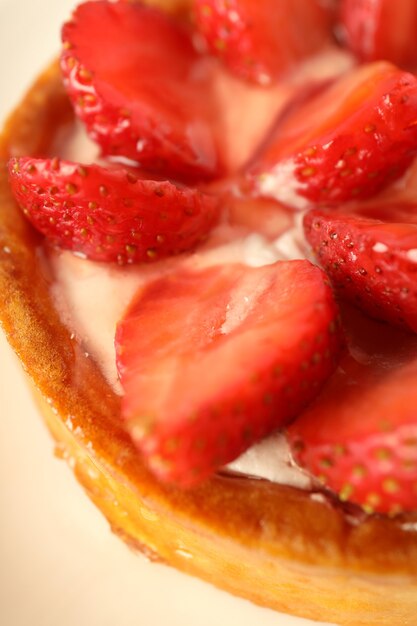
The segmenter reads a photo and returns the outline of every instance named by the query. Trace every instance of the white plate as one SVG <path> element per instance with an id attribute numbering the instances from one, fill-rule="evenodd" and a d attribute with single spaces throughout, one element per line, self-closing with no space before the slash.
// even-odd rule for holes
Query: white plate
<path id="1" fill-rule="evenodd" d="M 110 531 L 107 523 L 83 493 L 65 464 L 54 457 L 52 443 L 35 409 L 17 360 L 0 335 L 0 623 L 6 626 L 136 626 L 212 626 L 216 623 L 244 626 L 320 626 L 312 622 L 261 609 L 166 567 L 148 563 L 129 551 Z M 60 26 L 74 4 L 74 0 L 0 0 L 0 120 L 15 105 L 24 90 L 58 50 Z"/>

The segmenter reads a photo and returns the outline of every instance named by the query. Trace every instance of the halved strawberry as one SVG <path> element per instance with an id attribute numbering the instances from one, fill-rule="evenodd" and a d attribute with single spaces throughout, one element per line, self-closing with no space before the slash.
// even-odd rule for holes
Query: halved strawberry
<path id="1" fill-rule="evenodd" d="M 120 167 L 109 169 L 95 165 L 82 165 L 57 159 L 37 159 L 25 157 L 11 159 L 9 163 L 9 175 L 12 191 L 17 201 L 32 224 L 54 244 L 65 249 L 72 250 L 96 261 L 116 262 L 120 264 L 152 261 L 192 248 L 204 238 L 218 217 L 218 199 L 189 188 L 175 185 L 167 181 L 142 180 L 138 172 Z"/>
<path id="2" fill-rule="evenodd" d="M 361 505 L 367 512 L 394 513 L 417 509 L 417 385 L 417 339 L 406 333 L 350 311 L 346 323 L 350 354 L 346 355 L 318 398 L 288 429 L 289 438 L 296 459 L 302 466 L 321 479 L 328 488 L 339 494 L 340 498 Z"/>
<path id="3" fill-rule="evenodd" d="M 417 332 L 417 219 L 415 215 L 416 205 L 408 205 L 409 223 L 396 222 L 396 208 L 385 205 L 379 211 L 377 206 L 373 208 L 367 207 L 366 211 L 372 218 L 357 214 L 351 214 L 343 212 L 317 209 L 310 212 L 304 217 L 304 228 L 306 236 L 312 246 L 318 260 L 329 276 L 334 286 L 344 298 L 348 299 L 372 316 L 407 327 Z M 406 217 L 406 204 L 398 207 L 400 221 Z"/>
<path id="4" fill-rule="evenodd" d="M 260 0 L 256 2 L 250 0 L 195 0 L 197 22 L 211 50 L 220 57 L 233 72 L 246 79 L 265 85 L 272 82 L 302 59 L 310 55 L 329 43 L 331 26 L 331 11 L 318 0 Z"/>
<path id="5" fill-rule="evenodd" d="M 354 198 L 363 198 L 372 196 L 381 188 L 400 176 L 410 164 L 417 150 L 417 79 L 387 63 L 376 63 L 353 69 L 315 98 L 301 106 L 278 127 L 275 134 L 250 173 L 254 180 L 257 192 L 296 207 L 303 207 L 309 203 L 339 203 Z"/>
<path id="6" fill-rule="evenodd" d="M 297 414 L 315 395 L 334 368 L 340 345 L 336 306 L 322 271 L 305 261 L 293 261 L 250 269 L 240 264 L 193 268 L 185 267 L 150 284 L 140 292 L 119 324 L 116 336 L 117 363 L 125 393 L 122 410 L 128 431 L 149 462 L 151 468 L 161 479 L 189 487 L 206 478 L 222 465 L 235 458 L 250 445 Z"/>
<path id="7" fill-rule="evenodd" d="M 417 50 L 415 44 L 415 35 L 417 31 L 417 0 L 341 0 L 341 10 L 342 40 L 362 61 L 387 60 L 406 68 L 411 69 L 417 65 Z"/>
<path id="8" fill-rule="evenodd" d="M 214 121 L 215 109 L 209 87 L 209 76 L 204 58 L 195 51 L 189 29 L 162 12 L 139 3 L 99 1 L 82 3 L 75 11 L 71 21 L 64 26 L 62 35 L 64 43 L 61 61 L 65 84 L 78 116 L 84 121 L 91 137 L 100 144 L 104 155 L 121 155 L 139 162 L 150 170 L 173 174 L 179 177 L 209 178 L 219 174 L 220 170 Z"/>

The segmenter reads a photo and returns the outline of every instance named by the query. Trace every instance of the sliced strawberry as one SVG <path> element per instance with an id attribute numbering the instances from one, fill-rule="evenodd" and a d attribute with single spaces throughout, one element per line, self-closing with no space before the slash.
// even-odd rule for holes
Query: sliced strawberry
<path id="1" fill-rule="evenodd" d="M 417 388 L 415 383 L 417 375 L 417 339 L 408 334 L 350 311 L 347 326 L 350 353 L 343 358 L 337 371 L 314 402 L 288 429 L 290 441 L 297 461 L 324 482 L 327 487 L 340 495 L 341 499 L 359 504 L 368 512 L 394 513 L 417 509 Z"/>
<path id="2" fill-rule="evenodd" d="M 195 0 L 197 22 L 211 50 L 220 57 L 233 72 L 245 79 L 265 85 L 275 80 L 299 61 L 316 52 L 330 41 L 331 19 L 331 11 L 318 0 L 259 0 L 255 2 L 251 0 Z"/>
<path id="3" fill-rule="evenodd" d="M 65 249 L 72 250 L 96 261 L 116 262 L 120 264 L 152 261 L 192 248 L 204 238 L 218 217 L 218 199 L 191 189 L 175 185 L 167 181 L 142 180 L 136 172 L 119 167 L 108 169 L 95 165 L 88 166 L 55 159 L 14 158 L 9 161 L 9 174 L 12 190 L 17 201 L 32 224 L 54 244 Z"/>
<path id="4" fill-rule="evenodd" d="M 381 188 L 400 176 L 410 164 L 417 150 L 417 79 L 387 63 L 375 63 L 352 70 L 315 98 L 299 108 L 283 122 L 251 171 L 258 193 L 275 198 L 293 206 L 302 207 L 310 202 L 319 203 L 338 203 L 354 198 L 363 198 L 372 196 Z"/>
<path id="5" fill-rule="evenodd" d="M 206 478 L 219 467 L 236 457 L 250 445 L 292 417 L 316 395 L 319 388 L 333 370 L 340 346 L 336 308 L 332 294 L 320 270 L 305 260 L 279 263 L 255 269 L 236 264 L 193 269 L 184 268 L 147 286 L 133 302 L 117 329 L 116 342 L 118 368 L 124 389 L 123 415 L 132 438 L 146 456 L 153 471 L 162 479 L 189 487 Z"/>
<path id="6" fill-rule="evenodd" d="M 138 161 L 149 169 L 184 177 L 209 178 L 219 174 L 220 168 L 213 122 L 215 109 L 209 90 L 209 74 L 206 70 L 204 58 L 194 50 L 191 33 L 184 25 L 158 10 L 136 3 L 99 0 L 80 5 L 63 29 L 64 47 L 61 62 L 66 88 L 78 115 L 84 122 L 92 138 L 99 143 L 104 154 L 119 155 Z"/>
<path id="7" fill-rule="evenodd" d="M 212 87 L 217 103 L 216 126 L 219 132 L 221 156 L 228 174 L 239 172 L 251 162 L 261 146 L 263 146 L 280 119 L 291 109 L 310 99 L 344 71 L 352 65 L 352 57 L 346 52 L 334 46 L 297 67 L 288 78 L 266 88 L 240 79 L 232 74 L 216 59 L 206 60 L 212 64 Z"/>
<path id="8" fill-rule="evenodd" d="M 342 41 L 363 61 L 387 60 L 406 68 L 411 69 L 417 65 L 417 50 L 415 44 L 415 37 L 417 30 L 417 0 L 341 0 L 341 9 Z"/>
<path id="9" fill-rule="evenodd" d="M 347 213 L 317 209 L 308 213 L 304 219 L 304 228 L 306 236 L 313 248 L 319 262 L 329 275 L 333 284 L 343 297 L 351 301 L 374 317 L 407 327 L 417 332 L 417 217 L 414 218 L 415 223 L 388 223 L 384 221 Z M 395 213 L 386 206 L 381 210 L 381 218 L 389 217 L 395 221 Z M 372 211 L 370 207 L 366 210 L 377 218 L 378 212 L 377 207 Z M 399 209 L 404 218 L 405 205 Z"/>

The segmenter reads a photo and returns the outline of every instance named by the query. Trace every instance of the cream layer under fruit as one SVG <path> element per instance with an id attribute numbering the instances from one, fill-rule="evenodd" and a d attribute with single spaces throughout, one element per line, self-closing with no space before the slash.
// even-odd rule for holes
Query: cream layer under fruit
<path id="1" fill-rule="evenodd" d="M 143 266 L 119 266 L 92 262 L 73 253 L 48 249 L 47 254 L 53 277 L 53 295 L 62 319 L 84 348 L 86 357 L 94 359 L 116 393 L 122 394 L 116 368 L 114 342 L 116 325 L 136 292 L 149 281 L 169 271 L 178 261 L 178 257 Z M 223 73 L 219 73 L 217 85 L 220 100 L 233 98 L 238 105 L 232 109 L 226 107 L 222 122 L 225 137 L 231 138 L 227 147 L 229 161 L 236 169 L 247 161 L 267 134 L 280 112 L 284 111 L 298 88 L 307 81 L 312 84 L 334 77 L 351 67 L 352 59 L 347 53 L 331 47 L 303 64 L 281 84 L 270 89 L 250 87 Z M 202 267 L 230 262 L 240 262 L 250 266 L 258 266 L 284 260 L 306 258 L 300 226 L 300 214 L 295 213 L 289 218 L 288 212 L 282 212 L 282 227 L 278 207 L 274 227 L 280 233 L 278 237 L 268 237 L 245 226 L 229 223 L 227 215 L 211 234 L 207 242 L 192 253 L 181 256 L 181 262 L 194 267 Z M 227 467 L 232 471 L 306 489 L 313 488 L 313 479 L 293 462 L 285 437 L 279 432 L 252 447 Z M 74 133 L 73 127 L 57 139 L 53 151 L 63 158 L 84 163 L 99 161 L 98 149 L 86 136 L 79 126 Z M 241 319 L 250 305 L 251 294 L 247 294 L 242 302 L 231 303 L 227 322 L 231 327 Z M 288 189 L 288 200 L 293 200 Z M 303 208 L 302 200 L 297 208 Z"/>

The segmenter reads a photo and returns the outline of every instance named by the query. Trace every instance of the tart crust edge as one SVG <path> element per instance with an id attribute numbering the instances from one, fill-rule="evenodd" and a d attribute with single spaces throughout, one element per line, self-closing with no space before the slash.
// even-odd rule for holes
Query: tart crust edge
<path id="1" fill-rule="evenodd" d="M 76 477 L 122 539 L 146 554 L 258 604 L 305 617 L 353 625 L 372 626 L 413 621 L 417 607 L 417 513 L 406 518 L 416 529 L 406 531 L 397 520 L 373 516 L 353 525 L 342 509 L 299 490 L 258 480 L 217 476 L 193 491 L 181 491 L 160 484 L 147 470 L 118 421 L 119 399 L 109 387 L 95 364 L 71 338 L 70 333 L 60 320 L 49 292 L 50 278 L 42 260 L 41 241 L 26 221 L 12 199 L 7 181 L 6 164 L 9 157 L 22 155 L 45 156 L 53 135 L 64 124 L 71 123 L 72 113 L 62 86 L 58 65 L 54 63 L 39 78 L 6 123 L 0 142 L 0 286 L 4 297 L 0 307 L 0 319 L 8 338 L 33 382 L 42 414 L 64 457 L 71 460 Z"/>

